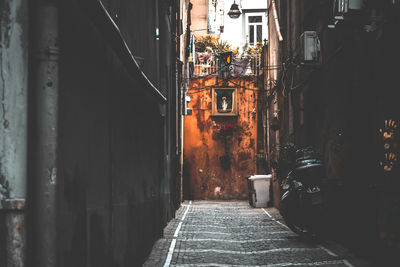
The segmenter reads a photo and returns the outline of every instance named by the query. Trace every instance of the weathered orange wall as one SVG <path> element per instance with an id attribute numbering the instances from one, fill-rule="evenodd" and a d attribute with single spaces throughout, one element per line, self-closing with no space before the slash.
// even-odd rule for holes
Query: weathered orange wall
<path id="1" fill-rule="evenodd" d="M 217 83 L 222 84 L 214 77 L 209 78 L 195 78 L 191 80 L 188 95 L 192 98 L 188 106 L 193 110 L 192 116 L 185 116 L 184 121 L 184 176 L 186 187 L 186 197 L 193 199 L 244 199 L 248 197 L 247 181 L 246 177 L 256 173 L 257 118 L 257 90 L 254 86 L 254 81 L 250 78 L 233 79 L 224 86 L 213 86 L 215 87 L 238 87 L 238 108 L 239 115 L 235 117 L 225 117 L 211 116 L 212 101 L 211 88 L 203 87 L 211 87 Z M 219 133 L 220 128 L 227 124 L 232 124 L 234 128 L 232 136 L 226 138 L 227 146 L 227 152 L 225 148 L 224 138 Z M 226 151 L 230 159 L 230 166 L 224 169 L 220 159 L 224 157 Z M 236 86 L 235 84 L 241 84 L 242 88 Z"/>

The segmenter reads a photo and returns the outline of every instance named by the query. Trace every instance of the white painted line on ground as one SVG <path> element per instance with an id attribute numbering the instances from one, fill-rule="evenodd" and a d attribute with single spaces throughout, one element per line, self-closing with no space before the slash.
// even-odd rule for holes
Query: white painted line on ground
<path id="1" fill-rule="evenodd" d="M 278 226 L 270 225 L 264 225 L 256 226 L 258 225 L 253 225 L 235 226 L 237 227 L 229 226 L 225 226 L 209 225 L 205 225 L 189 224 L 185 224 L 185 227 L 189 227 L 204 228 L 211 228 L 228 229 L 235 229 L 252 228 L 269 228 L 276 227 Z"/>
<path id="2" fill-rule="evenodd" d="M 274 220 L 275 222 L 284 227 L 288 229 L 290 229 L 288 226 L 280 222 L 281 221 Z"/>
<path id="3" fill-rule="evenodd" d="M 266 215 L 267 214 L 271 219 L 272 217 L 263 207 L 262 209 Z"/>
<path id="4" fill-rule="evenodd" d="M 261 239 L 242 240 L 233 240 L 223 239 L 207 238 L 201 239 L 178 239 L 185 242 L 214 242 L 239 243 L 252 243 L 270 241 L 288 241 L 288 239 L 280 238 Z"/>
<path id="5" fill-rule="evenodd" d="M 190 201 L 188 206 L 186 206 L 186 209 L 183 216 L 176 229 L 174 235 L 174 237 L 171 242 L 171 245 L 170 245 L 166 260 L 165 259 L 164 267 L 169 267 L 171 263 L 172 257 L 173 254 L 175 249 L 176 243 L 176 237 L 177 237 L 182 226 L 182 224 L 187 214 L 191 204 L 193 203 Z"/>
<path id="6" fill-rule="evenodd" d="M 173 237 L 178 237 L 178 235 L 182 225 L 182 222 L 179 222 L 178 226 L 175 231 Z"/>
<path id="7" fill-rule="evenodd" d="M 216 209 L 204 208 L 200 208 L 197 206 L 193 206 L 193 209 L 200 212 L 208 212 L 208 211 L 216 213 L 224 213 L 229 214 L 229 212 L 241 212 L 249 214 L 258 214 L 252 211 L 247 210 L 249 209 L 232 208 Z M 185 205 L 187 205 L 186 203 Z"/>
<path id="8" fill-rule="evenodd" d="M 220 232 L 202 231 L 180 231 L 180 233 L 185 234 L 208 234 L 225 235 L 239 235 L 242 233 L 232 233 Z M 290 233 L 294 233 L 290 231 L 275 231 L 273 232 L 266 232 L 266 234 L 279 234 Z M 248 234 L 246 233 L 245 233 L 246 235 Z"/>
<path id="9" fill-rule="evenodd" d="M 338 257 L 338 255 L 325 247 L 321 245 L 318 247 L 320 248 L 326 252 L 330 255 L 334 257 Z M 264 208 L 261 209 L 275 222 L 283 226 L 288 229 L 290 229 L 289 227 L 273 218 Z M 343 260 L 340 262 L 349 267 L 354 267 L 351 263 L 346 260 Z"/>
<path id="10" fill-rule="evenodd" d="M 186 207 L 186 210 L 181 220 L 181 221 L 185 221 L 184 220 L 186 217 L 190 207 L 190 205 Z"/>
<path id="11" fill-rule="evenodd" d="M 217 267 L 276 267 L 297 266 L 315 266 L 332 265 L 345 264 L 344 261 L 340 260 L 335 260 L 333 261 L 324 261 L 318 262 L 298 263 L 280 263 L 264 265 L 237 265 L 227 264 L 211 263 L 203 264 L 205 263 L 197 264 L 192 264 L 174 265 L 177 267 L 208 267 L 212 266 Z"/>
<path id="12" fill-rule="evenodd" d="M 181 231 L 182 234 L 209 234 L 224 235 L 231 235 L 231 233 L 219 232 L 202 231 Z"/>
<path id="13" fill-rule="evenodd" d="M 321 245 L 318 247 L 320 248 L 326 252 L 330 255 L 334 257 L 338 257 L 338 255 L 325 247 Z M 289 227 L 280 222 L 275 219 L 263 208 L 261 209 L 275 222 L 283 226 L 288 229 L 290 229 Z M 349 267 L 354 267 L 353 265 L 346 260 L 343 260 L 342 263 Z"/>
<path id="14" fill-rule="evenodd" d="M 333 252 L 325 247 L 321 245 L 319 247 L 330 255 L 336 257 L 338 257 L 338 255 Z"/>
<path id="15" fill-rule="evenodd" d="M 167 257 L 165 262 L 164 267 L 169 267 L 171 262 L 173 253 L 175 248 L 176 243 L 176 239 L 173 239 L 170 246 Z"/>
<path id="16" fill-rule="evenodd" d="M 201 264 L 183 264 L 175 265 L 175 267 L 262 267 L 259 265 L 238 265 L 226 264 L 210 263 L 204 264 L 205 263 Z"/>
<path id="17" fill-rule="evenodd" d="M 249 212 L 254 211 L 245 206 L 202 206 L 196 205 L 196 208 L 206 210 L 204 209 L 211 210 L 228 210 L 226 211 L 233 210 L 245 210 Z"/>
<path id="18" fill-rule="evenodd" d="M 206 253 L 210 252 L 219 253 L 232 254 L 243 255 L 247 255 L 262 254 L 278 252 L 298 252 L 307 251 L 318 250 L 321 248 L 277 248 L 279 249 L 274 249 L 255 251 L 233 251 L 229 250 L 211 249 L 189 249 L 177 250 L 178 252 L 185 253 Z"/>
<path id="19" fill-rule="evenodd" d="M 288 226 L 282 223 L 274 218 L 263 208 L 262 209 L 264 212 L 265 213 L 275 222 L 284 227 L 288 229 L 290 229 Z"/>
<path id="20" fill-rule="evenodd" d="M 223 220 L 229 220 L 235 218 L 235 220 L 240 221 L 245 221 L 249 219 L 249 218 L 253 219 L 258 217 L 261 218 L 265 216 L 263 214 L 245 215 L 238 214 L 238 217 L 229 216 L 225 216 L 218 214 L 217 213 L 212 215 L 204 214 L 199 214 L 199 213 L 196 215 L 189 215 L 190 218 L 194 218 L 195 219 L 201 216 L 201 218 L 206 219 L 214 219 L 222 221 Z M 219 217 L 216 217 L 217 216 Z"/>
<path id="21" fill-rule="evenodd" d="M 356 267 L 352 264 L 347 260 L 343 260 L 343 262 L 346 266 L 351 267 Z"/>

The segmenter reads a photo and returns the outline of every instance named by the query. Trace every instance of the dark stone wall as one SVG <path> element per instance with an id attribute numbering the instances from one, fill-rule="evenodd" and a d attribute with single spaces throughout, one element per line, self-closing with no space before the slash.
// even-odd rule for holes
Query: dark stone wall
<path id="1" fill-rule="evenodd" d="M 144 63 L 143 70 L 152 82 L 159 88 L 159 81 L 157 76 L 158 68 L 157 63 L 158 57 L 156 37 L 156 26 L 160 27 L 158 22 L 160 16 L 164 15 L 163 8 L 159 2 L 162 3 L 165 1 L 156 0 L 138 1 L 116 0 L 105 0 L 107 1 L 102 1 L 111 16 L 120 29 L 128 45 L 134 53 L 134 56 L 138 56 L 144 58 Z M 163 57 L 168 57 L 168 55 L 164 53 Z M 160 88 L 165 93 L 165 88 Z"/>
<path id="2" fill-rule="evenodd" d="M 127 73 L 118 58 L 85 14 L 75 2 L 62 1 L 61 12 L 60 44 L 61 48 L 59 112 L 59 173 L 57 235 L 58 266 L 94 266 L 98 267 L 123 266 L 140 266 L 150 251 L 155 240 L 161 236 L 164 225 L 174 214 L 176 194 L 171 188 L 176 183 L 172 174 L 165 172 L 168 164 L 173 164 L 173 159 L 166 162 L 167 144 L 171 143 L 165 135 L 166 118 L 160 115 L 160 105 L 157 100 L 139 90 L 143 85 Z M 141 12 L 142 24 L 147 26 L 145 17 L 154 7 L 146 1 L 114 1 L 121 4 L 120 22 L 122 30 L 132 51 L 140 51 L 139 55 L 145 57 L 146 74 L 153 81 L 157 76 L 156 59 L 153 55 L 155 46 L 154 32 L 147 29 L 135 31 L 139 25 L 130 20 L 136 20 L 135 15 Z M 164 87 L 164 91 L 173 92 L 172 83 Z M 112 0 L 107 8 L 113 9 Z M 170 54 L 162 55 L 169 60 Z M 129 25 L 136 25 L 133 29 L 129 29 Z"/>

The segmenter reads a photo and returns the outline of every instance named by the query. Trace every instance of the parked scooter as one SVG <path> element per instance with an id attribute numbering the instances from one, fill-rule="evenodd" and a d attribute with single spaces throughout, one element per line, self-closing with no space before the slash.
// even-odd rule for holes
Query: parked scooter
<path id="1" fill-rule="evenodd" d="M 289 228 L 298 234 L 304 237 L 311 238 L 315 237 L 321 234 L 323 225 L 323 204 L 324 206 L 322 184 L 325 173 L 324 166 L 317 156 L 313 149 L 308 148 L 296 151 L 298 157 L 292 169 L 282 184 L 283 194 L 282 193 L 280 211 Z"/>

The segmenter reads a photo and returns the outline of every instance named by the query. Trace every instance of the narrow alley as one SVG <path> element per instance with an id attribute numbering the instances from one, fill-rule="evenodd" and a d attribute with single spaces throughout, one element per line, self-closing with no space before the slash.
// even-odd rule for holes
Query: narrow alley
<path id="1" fill-rule="evenodd" d="M 400 66 L 400 0 L 0 0 L 0 267 L 62 267 L 277 266 L 400 267 Z"/>
<path id="2" fill-rule="evenodd" d="M 175 219 L 171 221 L 165 229 L 164 238 L 157 241 L 149 258 L 143 266 L 147 267 L 160 266 L 269 266 L 363 266 L 372 266 L 365 261 L 355 257 L 342 247 L 332 242 L 306 241 L 291 231 L 283 222 L 276 208 L 257 209 L 251 208 L 247 202 L 235 201 L 191 201 L 185 203 L 178 211 Z"/>

